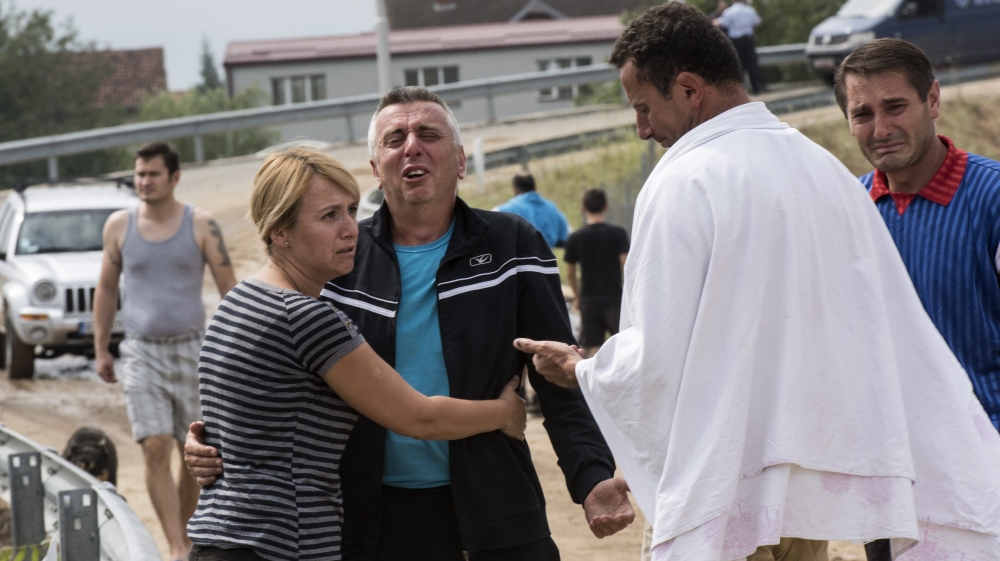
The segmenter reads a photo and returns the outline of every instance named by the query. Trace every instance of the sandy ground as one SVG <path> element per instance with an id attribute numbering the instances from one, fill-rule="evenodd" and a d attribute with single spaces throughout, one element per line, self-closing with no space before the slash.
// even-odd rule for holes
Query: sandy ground
<path id="1" fill-rule="evenodd" d="M 41 443 L 61 450 L 69 436 L 82 425 L 101 428 L 117 443 L 119 458 L 119 490 L 150 530 L 165 556 L 166 544 L 145 489 L 141 449 L 132 440 L 120 384 L 108 385 L 97 379 L 92 362 L 74 356 L 38 362 L 39 375 L 32 381 L 8 381 L 5 374 L 0 377 L 0 422 Z M 245 218 L 250 187 L 261 160 L 251 156 L 185 168 L 177 197 L 213 212 L 222 226 L 239 279 L 252 274 L 261 263 L 262 253 L 254 231 Z M 547 500 L 550 526 L 565 560 L 621 561 L 638 559 L 643 521 L 640 513 L 631 528 L 604 540 L 594 538 L 586 525 L 581 507 L 571 502 L 553 451 L 538 417 L 529 422 L 528 438 Z M 469 147 L 476 136 L 483 137 L 486 150 L 630 123 L 633 117 L 630 110 L 584 111 L 570 118 L 528 120 L 492 126 L 463 128 L 463 137 Z M 356 144 L 332 148 L 329 153 L 346 164 L 364 189 L 373 184 L 365 146 Z M 865 559 L 863 551 L 857 544 L 832 543 L 830 561 L 857 561 Z M 945 89 L 945 95 L 985 95 L 1000 90 L 999 80 Z M 794 124 L 839 117 L 839 112 L 833 107 L 785 117 Z M 220 300 L 207 274 L 204 295 L 210 314 Z M 497 170 L 491 173 L 509 174 L 511 170 Z M 176 468 L 180 463 L 176 454 L 173 459 Z"/>

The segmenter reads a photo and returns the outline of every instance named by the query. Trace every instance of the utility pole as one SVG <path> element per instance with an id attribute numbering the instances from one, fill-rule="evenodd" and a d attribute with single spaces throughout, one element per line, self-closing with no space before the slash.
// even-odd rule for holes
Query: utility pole
<path id="1" fill-rule="evenodd" d="M 376 8 L 377 69 L 380 95 L 384 95 L 392 89 L 390 62 L 391 62 L 389 42 L 389 23 L 388 21 L 385 0 L 375 0 Z"/>

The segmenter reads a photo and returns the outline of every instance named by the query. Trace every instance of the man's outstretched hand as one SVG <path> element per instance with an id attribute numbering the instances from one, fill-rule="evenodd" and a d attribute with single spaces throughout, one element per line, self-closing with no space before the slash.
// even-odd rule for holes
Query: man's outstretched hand
<path id="1" fill-rule="evenodd" d="M 576 364 L 582 359 L 582 353 L 579 348 L 558 342 L 548 341 L 536 341 L 524 338 L 514 340 L 514 345 L 519 351 L 534 354 L 533 363 L 537 371 L 548 381 L 559 386 L 569 388 L 578 386 L 575 373 Z"/>
<path id="2" fill-rule="evenodd" d="M 190 425 L 185 441 L 184 450 L 184 461 L 188 470 L 195 478 L 199 485 L 204 486 L 211 485 L 223 471 L 221 458 L 217 449 L 205 444 L 205 425 L 203 421 L 196 421 Z"/>
<path id="3" fill-rule="evenodd" d="M 617 533 L 633 522 L 635 515 L 628 498 L 627 493 L 630 489 L 624 479 L 615 477 L 598 483 L 584 501 L 584 509 L 591 530 L 596 537 L 600 539 Z"/>

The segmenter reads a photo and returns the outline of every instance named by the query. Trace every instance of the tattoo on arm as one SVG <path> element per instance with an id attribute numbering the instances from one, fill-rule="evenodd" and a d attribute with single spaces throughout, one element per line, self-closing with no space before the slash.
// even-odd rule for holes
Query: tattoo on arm
<path id="1" fill-rule="evenodd" d="M 231 266 L 231 262 L 222 236 L 221 229 L 216 220 L 213 219 L 209 221 L 210 234 L 219 240 L 217 248 L 222 257 L 222 261 L 219 266 Z"/>
<path id="2" fill-rule="evenodd" d="M 120 268 L 122 267 L 122 260 L 120 255 L 115 255 L 109 252 L 108 255 L 109 260 L 116 266 Z"/>

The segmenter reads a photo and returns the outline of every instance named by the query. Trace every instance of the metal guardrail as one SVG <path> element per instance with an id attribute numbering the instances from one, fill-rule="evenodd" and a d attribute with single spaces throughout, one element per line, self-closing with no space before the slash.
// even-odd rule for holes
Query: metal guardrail
<path id="1" fill-rule="evenodd" d="M 777 115 L 780 115 L 800 111 L 833 105 L 835 102 L 834 92 L 830 89 L 825 89 L 821 91 L 814 92 L 773 100 L 766 103 L 768 110 Z"/>
<path id="2" fill-rule="evenodd" d="M 806 62 L 806 52 L 807 43 L 801 43 L 799 44 L 791 44 L 759 47 L 756 49 L 759 65 L 763 66 L 787 63 L 802 62 Z"/>
<path id="3" fill-rule="evenodd" d="M 485 170 L 519 163 L 524 165 L 534 159 L 554 156 L 579 150 L 585 147 L 597 145 L 601 143 L 617 141 L 635 136 L 635 125 L 625 125 L 618 127 L 580 133 L 492 151 L 484 154 Z M 473 169 L 475 165 L 475 156 L 467 156 L 467 169 Z"/>
<path id="4" fill-rule="evenodd" d="M 49 176 L 58 177 L 58 157 L 73 154 L 155 140 L 190 136 L 195 138 L 196 161 L 204 161 L 202 135 L 242 129 L 341 117 L 346 118 L 351 139 L 356 138 L 350 116 L 373 112 L 380 97 L 377 93 L 320 101 L 225 112 L 110 127 L 10 142 L 0 143 L 0 165 L 48 158 Z M 493 100 L 498 95 L 555 87 L 618 80 L 618 71 L 609 65 L 595 65 L 586 67 L 538 72 L 459 82 L 430 88 L 449 101 L 486 97 L 489 120 L 494 121 L 496 117 Z M 805 43 L 758 48 L 758 53 L 762 66 L 805 60 Z"/>
<path id="5" fill-rule="evenodd" d="M 39 538 L 49 536 L 51 540 L 47 559 L 71 559 L 113 561 L 145 561 L 161 558 L 155 542 L 138 517 L 110 483 L 103 483 L 62 457 L 52 448 L 43 446 L 9 429 L 0 422 L 0 494 L 11 506 L 14 546 L 31 546 L 39 543 Z"/>

